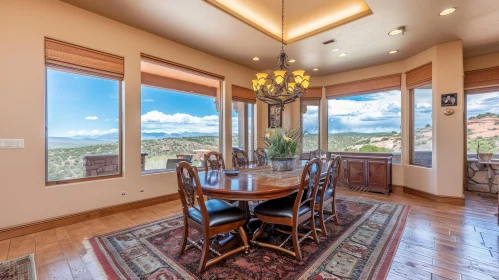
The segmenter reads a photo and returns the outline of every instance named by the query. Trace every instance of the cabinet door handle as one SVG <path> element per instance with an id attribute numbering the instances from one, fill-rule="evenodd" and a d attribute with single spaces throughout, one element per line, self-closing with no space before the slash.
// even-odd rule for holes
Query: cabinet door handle
<path id="1" fill-rule="evenodd" d="M 373 176 L 373 173 L 371 172 L 369 172 L 369 176 Z"/>
<path id="2" fill-rule="evenodd" d="M 363 173 L 362 171 L 358 171 L 357 174 L 359 174 L 359 175 Z"/>

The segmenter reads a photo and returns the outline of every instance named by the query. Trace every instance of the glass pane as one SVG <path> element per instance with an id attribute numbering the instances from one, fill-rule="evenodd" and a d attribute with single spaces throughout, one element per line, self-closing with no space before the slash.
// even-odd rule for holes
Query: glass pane
<path id="1" fill-rule="evenodd" d="M 219 115 L 216 109 L 215 98 L 211 97 L 150 87 L 141 86 L 141 95 L 142 153 L 146 153 L 143 171 L 174 170 L 179 160 L 185 160 L 198 167 L 203 166 L 203 157 L 208 151 L 219 151 Z"/>
<path id="2" fill-rule="evenodd" d="M 414 114 L 414 123 L 413 142 L 414 144 L 412 160 L 412 164 L 420 165 L 430 167 L 432 166 L 432 88 L 430 84 L 413 90 L 414 106 L 413 110 Z"/>
<path id="3" fill-rule="evenodd" d="M 488 92 L 479 94 L 467 94 L 467 146 L 468 158 L 477 158 L 477 152 L 484 153 L 493 153 L 493 159 L 499 159 L 499 91 L 496 89 L 492 89 Z"/>
<path id="4" fill-rule="evenodd" d="M 248 156 L 250 161 L 253 161 L 254 149 L 254 133 L 253 135 L 254 127 L 254 117 L 253 119 L 254 113 L 254 104 L 248 104 L 248 151 Z"/>
<path id="5" fill-rule="evenodd" d="M 319 149 L 319 106 L 312 106 L 308 105 L 310 106 L 306 106 L 306 112 L 302 116 L 302 124 L 303 122 L 302 128 L 303 140 L 302 138 L 303 145 L 302 150 L 304 153 Z"/>
<path id="6" fill-rule="evenodd" d="M 393 153 L 393 163 L 400 163 L 401 139 L 401 90 L 393 90 L 391 91 L 336 98 L 328 100 L 328 151 L 333 152 L 346 152 Z"/>
<path id="7" fill-rule="evenodd" d="M 47 69 L 47 137 L 48 141 L 47 162 L 47 181 L 56 181 L 120 174 L 119 135 L 119 81 L 99 78 L 56 70 Z"/>
<path id="8" fill-rule="evenodd" d="M 241 102 L 234 101 L 232 105 L 232 148 L 244 150 L 245 149 L 244 144 L 244 117 L 246 108 L 245 107 L 245 103 Z"/>

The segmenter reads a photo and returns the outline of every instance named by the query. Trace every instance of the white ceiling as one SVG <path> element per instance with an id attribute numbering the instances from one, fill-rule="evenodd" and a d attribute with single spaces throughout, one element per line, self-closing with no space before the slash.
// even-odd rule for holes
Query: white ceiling
<path id="1" fill-rule="evenodd" d="M 347 24 L 288 45 L 284 48 L 289 57 L 297 60 L 292 69 L 303 69 L 316 76 L 326 75 L 405 59 L 435 45 L 459 39 L 463 40 L 465 57 L 487 54 L 499 51 L 499 1 L 495 0 L 365 0 L 374 14 Z M 275 66 L 281 45 L 274 39 L 205 2 L 201 0 L 62 0 L 62 1 L 129 25 L 256 70 L 271 69 Z M 387 36 L 388 31 L 403 25 L 407 27 L 406 34 L 397 36 Z M 458 7 L 457 12 L 445 17 L 438 16 L 439 11 L 451 6 Z M 306 5 L 307 1 L 299 0 L 285 0 L 285 5 Z M 339 46 L 342 52 L 348 52 L 348 56 L 340 58 L 331 49 Z M 322 42 L 334 38 L 336 43 L 324 46 Z M 388 50 L 399 49 L 396 55 L 387 55 Z M 259 61 L 252 61 L 253 56 L 261 57 Z M 320 68 L 318 72 L 312 72 L 312 68 Z"/>

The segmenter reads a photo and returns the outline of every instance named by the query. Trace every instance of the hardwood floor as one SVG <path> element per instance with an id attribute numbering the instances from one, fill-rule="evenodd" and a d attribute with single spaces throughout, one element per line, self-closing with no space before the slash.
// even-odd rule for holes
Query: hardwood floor
<path id="1" fill-rule="evenodd" d="M 435 203 L 399 191 L 386 196 L 381 194 L 361 193 L 341 189 L 339 194 L 365 197 L 380 200 L 412 205 L 403 237 L 395 256 L 387 279 L 405 280 L 410 279 L 449 279 L 476 280 L 499 279 L 499 227 L 497 223 L 497 199 L 487 199 L 471 193 L 466 193 L 466 206 L 459 206 Z M 35 253 L 39 279 L 73 279 L 77 280 L 98 279 L 105 279 L 93 254 L 88 239 L 94 236 L 118 230 L 181 213 L 180 201 L 172 201 L 67 226 L 6 240 L 0 241 L 0 261 L 16 258 L 31 253 Z"/>

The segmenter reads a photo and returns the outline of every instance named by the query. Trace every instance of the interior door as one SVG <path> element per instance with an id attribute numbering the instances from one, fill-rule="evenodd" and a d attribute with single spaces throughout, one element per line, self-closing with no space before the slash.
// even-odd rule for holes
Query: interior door
<path id="1" fill-rule="evenodd" d="M 370 161 L 366 164 L 368 164 L 368 184 L 369 188 L 374 189 L 380 189 L 385 190 L 386 188 L 386 181 L 387 167 L 386 162 L 380 161 Z"/>
<path id="2" fill-rule="evenodd" d="M 349 179 L 349 184 L 357 186 L 361 185 L 365 185 L 365 176 L 364 172 L 365 168 L 365 161 L 361 160 L 350 160 L 348 161 L 348 165 L 349 173 L 348 171 Z"/>

